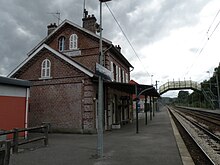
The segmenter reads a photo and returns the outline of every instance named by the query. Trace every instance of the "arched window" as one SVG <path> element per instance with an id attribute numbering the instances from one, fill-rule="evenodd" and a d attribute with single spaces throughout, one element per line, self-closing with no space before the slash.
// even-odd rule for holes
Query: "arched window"
<path id="1" fill-rule="evenodd" d="M 46 59 L 42 62 L 41 67 L 41 77 L 44 78 L 50 78 L 51 76 L 51 64 L 50 60 Z"/>
<path id="2" fill-rule="evenodd" d="M 77 49 L 78 47 L 78 36 L 76 34 L 72 34 L 69 39 L 69 49 Z"/>
<path id="3" fill-rule="evenodd" d="M 58 41 L 59 51 L 64 51 L 65 45 L 65 37 L 61 36 L 63 37 L 60 37 Z"/>

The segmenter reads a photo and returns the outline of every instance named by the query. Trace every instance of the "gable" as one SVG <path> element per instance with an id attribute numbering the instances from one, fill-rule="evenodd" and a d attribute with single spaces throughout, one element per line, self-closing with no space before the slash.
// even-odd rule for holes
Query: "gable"
<path id="1" fill-rule="evenodd" d="M 68 20 L 64 20 L 54 31 L 47 36 L 35 47 L 28 53 L 28 57 L 30 55 L 43 44 L 48 42 L 49 41 L 50 43 L 51 38 L 53 38 L 56 33 L 61 29 L 68 24 L 69 25 L 73 27 L 74 28 L 75 28 L 84 33 L 88 36 L 91 37 L 96 40 L 99 40 L 99 35 L 96 34 L 84 28 L 83 28 L 80 26 Z M 103 42 L 107 44 L 112 44 L 112 42 L 104 38 L 103 37 Z M 57 46 L 56 48 L 54 48 L 56 51 Z"/>
<path id="2" fill-rule="evenodd" d="M 94 76 L 93 72 L 92 72 L 83 66 L 73 60 L 58 52 L 53 49 L 47 45 L 45 44 L 44 44 L 39 48 L 31 55 L 26 59 L 16 68 L 7 76 L 9 77 L 13 77 L 17 74 L 23 70 L 28 70 L 29 67 L 34 67 L 34 65 L 37 65 L 38 69 L 41 68 L 41 64 L 39 67 L 39 64 L 32 62 L 38 60 L 36 59 L 41 57 L 37 56 L 44 51 L 44 53 L 45 53 L 49 52 L 47 56 L 50 54 L 54 55 L 53 56 L 52 58 L 58 58 L 60 59 L 67 64 L 71 66 L 72 66 L 77 69 L 81 72 L 85 74 L 90 77 L 92 77 Z"/>
<path id="3" fill-rule="evenodd" d="M 73 26 L 69 24 L 65 24 L 60 28 L 49 38 L 45 41 L 45 43 L 55 50 L 62 52 L 64 54 L 68 55 L 72 57 L 80 55 L 87 54 L 89 53 L 85 51 L 88 50 L 90 54 L 95 53 L 97 54 L 97 48 L 99 51 L 99 38 L 93 37 L 95 36 L 89 35 L 84 31 L 80 30 L 80 29 Z M 72 35 L 75 35 L 77 39 L 77 44 L 75 49 L 71 49 L 71 42 L 70 40 Z M 63 44 L 64 49 L 62 50 L 63 51 L 59 50 L 59 40 L 62 38 L 64 38 Z M 79 54 L 76 53 L 78 52 Z"/>

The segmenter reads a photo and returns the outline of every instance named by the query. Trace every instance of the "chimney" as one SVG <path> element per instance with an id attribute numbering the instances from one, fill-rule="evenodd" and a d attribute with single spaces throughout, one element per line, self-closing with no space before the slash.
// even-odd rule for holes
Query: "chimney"
<path id="1" fill-rule="evenodd" d="M 54 31 L 57 27 L 56 23 L 52 24 L 51 22 L 51 24 L 47 26 L 48 30 L 48 35 Z"/>
<path id="2" fill-rule="evenodd" d="M 121 54 L 121 49 L 120 45 L 116 45 L 115 47 Z"/>
<path id="3" fill-rule="evenodd" d="M 96 22 L 97 20 L 93 14 L 91 15 L 85 14 L 85 17 L 82 19 L 83 23 L 83 28 L 84 28 L 94 33 L 96 33 L 97 29 L 97 23 Z"/>

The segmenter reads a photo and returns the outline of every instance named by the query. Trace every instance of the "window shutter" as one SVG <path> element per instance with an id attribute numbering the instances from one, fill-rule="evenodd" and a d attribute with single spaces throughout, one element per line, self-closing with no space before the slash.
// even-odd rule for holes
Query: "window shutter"
<path id="1" fill-rule="evenodd" d="M 126 83 L 128 83 L 128 74 L 126 72 Z"/>
<path id="2" fill-rule="evenodd" d="M 125 73 L 123 69 L 122 74 L 122 83 L 125 83 Z"/>
<path id="3" fill-rule="evenodd" d="M 112 77 L 112 81 L 114 81 L 114 68 L 112 60 L 111 63 L 111 71 Z"/>
<path id="4" fill-rule="evenodd" d="M 119 74 L 119 82 L 121 82 L 121 68 L 119 66 L 119 72 L 118 70 Z"/>

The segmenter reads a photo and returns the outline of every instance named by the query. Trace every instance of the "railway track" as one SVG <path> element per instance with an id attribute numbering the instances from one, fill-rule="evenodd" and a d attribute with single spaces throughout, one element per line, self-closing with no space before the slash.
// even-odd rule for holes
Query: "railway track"
<path id="1" fill-rule="evenodd" d="M 186 116 L 184 113 L 177 110 L 169 107 L 169 111 L 180 132 L 181 136 L 182 136 L 191 155 L 195 163 L 195 164 L 202 165 L 213 164 L 217 165 L 220 164 L 220 137 L 216 135 L 209 131 L 205 125 L 203 124 L 198 123 L 194 118 L 190 116 Z"/>
<path id="2" fill-rule="evenodd" d="M 192 115 L 203 120 L 211 123 L 215 125 L 220 127 L 220 114 L 213 113 L 204 111 L 197 110 L 193 110 L 181 107 L 176 108 L 181 111 L 190 115 Z"/>

